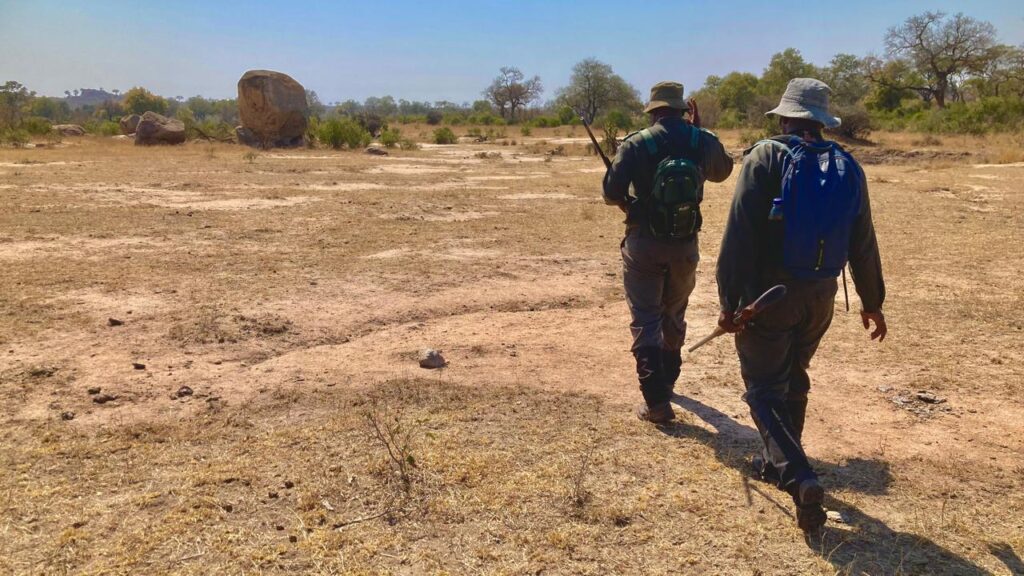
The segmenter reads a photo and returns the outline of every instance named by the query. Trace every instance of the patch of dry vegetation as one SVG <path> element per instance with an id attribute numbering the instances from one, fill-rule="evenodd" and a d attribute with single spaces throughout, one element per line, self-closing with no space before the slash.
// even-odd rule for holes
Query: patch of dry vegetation
<path id="1" fill-rule="evenodd" d="M 559 573 L 964 574 L 1020 570 L 1024 546 L 1021 322 L 1006 313 L 1022 303 L 1024 172 L 1012 163 L 988 166 L 1013 140 L 945 136 L 930 148 L 884 134 L 854 150 L 865 162 L 889 288 L 890 336 L 883 347 L 868 346 L 855 314 L 838 313 L 814 365 L 807 446 L 847 524 L 832 523 L 824 541 L 804 543 L 781 492 L 746 481 L 745 458 L 758 444 L 743 407 L 735 358 L 724 338 L 686 360 L 679 425 L 659 431 L 634 421 L 627 406 L 637 400 L 618 257 L 622 214 L 599 201 L 600 160 L 585 155 L 586 141 L 564 129 L 536 129 L 515 148 L 486 143 L 431 147 L 384 157 L 319 150 L 274 151 L 245 158 L 239 148 L 215 143 L 142 151 L 125 142 L 85 138 L 45 149 L 0 150 L 0 527 L 0 573 Z M 734 180 L 707 187 L 700 275 L 687 317 L 698 336 L 717 314 L 711 271 Z M 416 351 L 422 345 L 444 350 L 450 367 L 417 382 Z M 922 389 L 947 400 L 938 406 L 899 405 Z M 739 133 L 725 133 L 724 142 L 739 157 Z"/>
<path id="2" fill-rule="evenodd" d="M 784 496 L 769 487 L 749 485 L 740 470 L 753 433 L 693 399 L 689 406 L 714 425 L 692 416 L 665 430 L 646 427 L 594 397 L 517 388 L 470 388 L 401 380 L 361 393 L 323 388 L 272 392 L 270 398 L 235 407 L 213 409 L 188 420 L 86 429 L 52 420 L 3 431 L 0 462 L 8 472 L 0 485 L 1 553 L 14 573 L 62 572 L 169 573 L 261 572 L 266 573 L 465 573 L 709 573 L 732 572 L 850 574 L 972 573 L 980 568 L 932 540 L 979 538 L 1017 548 L 1010 518 L 1022 512 L 1020 493 L 999 504 L 960 489 L 949 494 L 941 509 L 923 508 L 891 527 L 860 503 L 864 493 L 885 493 L 894 504 L 916 499 L 875 462 L 820 465 L 840 489 L 828 504 L 849 519 L 805 546 L 789 515 Z M 969 519 L 980 515 L 990 518 L 984 536 L 974 530 Z"/>

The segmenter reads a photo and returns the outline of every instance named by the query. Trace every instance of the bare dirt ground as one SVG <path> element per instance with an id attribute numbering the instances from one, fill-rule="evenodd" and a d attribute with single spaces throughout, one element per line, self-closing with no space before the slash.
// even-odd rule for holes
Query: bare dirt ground
<path id="1" fill-rule="evenodd" d="M 201 144 L 141 150 L 126 142 L 83 139 L 50 149 L 0 150 L 0 574 L 324 573 L 329 574 L 1024 574 L 1024 322 L 1018 312 L 1024 304 L 1024 160 L 1014 142 L 974 139 L 913 142 L 910 137 L 881 135 L 879 146 L 862 146 L 888 284 L 889 338 L 876 346 L 860 328 L 855 294 L 848 314 L 839 295 L 835 322 L 815 361 L 806 444 L 830 491 L 826 506 L 835 513 L 823 537 L 806 541 L 794 524 L 788 496 L 746 478 L 745 457 L 757 447 L 730 341 L 722 338 L 687 358 L 677 401 L 680 424 L 660 430 L 636 421 L 629 412 L 637 399 L 618 254 L 622 216 L 599 201 L 600 163 L 594 156 L 544 155 L 545 149 L 580 146 L 563 132 L 520 138 L 516 145 L 464 144 L 376 156 L 318 150 L 273 151 L 249 156 L 239 147 Z M 712 269 L 735 178 L 707 188 L 700 276 L 688 315 L 691 339 L 711 330 L 717 310 Z M 424 346 L 442 349 L 451 366 L 436 372 L 418 368 L 415 353 Z M 740 149 L 736 134 L 723 136 L 732 151 Z"/>

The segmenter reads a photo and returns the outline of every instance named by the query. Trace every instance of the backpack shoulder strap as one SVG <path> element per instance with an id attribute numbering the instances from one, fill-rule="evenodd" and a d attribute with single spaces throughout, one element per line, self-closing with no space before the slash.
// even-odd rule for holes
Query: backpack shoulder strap
<path id="1" fill-rule="evenodd" d="M 656 155 L 658 151 L 658 145 L 653 135 L 648 128 L 643 128 L 639 133 L 645 144 L 649 154 L 652 156 Z"/>
<path id="2" fill-rule="evenodd" d="M 690 140 L 691 149 L 695 152 L 699 152 L 700 146 L 700 142 L 701 130 L 691 125 L 690 126 L 690 131 L 691 135 Z"/>
<path id="3" fill-rule="evenodd" d="M 775 139 L 764 139 L 758 141 L 747 149 L 744 153 L 745 155 L 750 153 L 755 149 L 764 144 L 781 148 L 787 155 L 791 157 L 793 153 L 792 147 Z"/>

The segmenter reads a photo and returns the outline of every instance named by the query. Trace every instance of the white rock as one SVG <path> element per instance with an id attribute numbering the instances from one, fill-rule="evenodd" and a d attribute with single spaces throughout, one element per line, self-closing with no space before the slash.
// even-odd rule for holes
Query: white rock
<path id="1" fill-rule="evenodd" d="M 446 367 L 447 363 L 440 350 L 425 349 L 419 353 L 419 364 L 421 368 L 434 369 Z"/>

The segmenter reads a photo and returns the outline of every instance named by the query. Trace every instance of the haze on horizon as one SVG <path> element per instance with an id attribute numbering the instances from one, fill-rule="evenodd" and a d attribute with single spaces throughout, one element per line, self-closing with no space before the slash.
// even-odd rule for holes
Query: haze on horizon
<path id="1" fill-rule="evenodd" d="M 591 56 L 605 62 L 641 91 L 660 79 L 681 80 L 690 91 L 700 87 L 709 74 L 722 75 L 734 70 L 760 73 L 772 55 L 790 46 L 799 49 L 807 60 L 822 66 L 836 53 L 881 53 L 886 29 L 926 10 L 959 11 L 996 25 L 1000 43 L 1024 45 L 1024 3 L 1012 0 L 979 0 L 967 6 L 950 0 L 891 2 L 879 0 L 823 4 L 816 10 L 784 13 L 780 5 L 746 0 L 733 3 L 683 2 L 674 10 L 653 2 L 632 3 L 630 12 L 610 0 L 576 3 L 527 0 L 514 5 L 485 0 L 436 6 L 405 0 L 383 3 L 309 1 L 296 6 L 272 2 L 228 0 L 209 6 L 197 0 L 169 3 L 67 0 L 0 0 L 0 81 L 16 80 L 42 95 L 59 96 L 77 88 L 121 89 L 142 86 L 167 97 L 200 95 L 216 98 L 234 98 L 238 78 L 246 69 L 263 68 L 285 71 L 328 102 L 387 95 L 410 100 L 466 102 L 476 100 L 501 66 L 516 66 L 528 75 L 539 74 L 546 88 L 542 100 L 553 98 L 557 89 L 567 83 L 573 63 Z"/>

